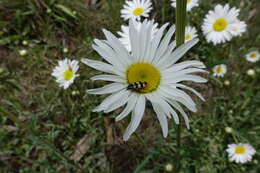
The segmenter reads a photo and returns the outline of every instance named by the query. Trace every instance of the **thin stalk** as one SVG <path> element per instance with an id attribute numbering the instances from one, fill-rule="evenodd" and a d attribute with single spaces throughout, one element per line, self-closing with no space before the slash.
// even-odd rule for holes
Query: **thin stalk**
<path id="1" fill-rule="evenodd" d="M 186 16 L 186 9 L 187 1 L 185 0 L 177 0 L 176 10 L 175 13 L 176 11 L 175 17 L 176 15 L 176 39 L 177 47 L 184 43 L 185 30 Z"/>
<path id="2" fill-rule="evenodd" d="M 183 44 L 184 43 L 185 33 L 186 15 L 186 10 L 187 0 L 177 0 L 176 3 L 176 15 L 175 13 L 176 19 L 176 41 L 177 47 Z M 181 136 L 182 122 L 181 120 L 177 128 L 176 138 L 177 140 L 177 147 L 176 160 L 175 173 L 179 173 L 181 168 Z"/>

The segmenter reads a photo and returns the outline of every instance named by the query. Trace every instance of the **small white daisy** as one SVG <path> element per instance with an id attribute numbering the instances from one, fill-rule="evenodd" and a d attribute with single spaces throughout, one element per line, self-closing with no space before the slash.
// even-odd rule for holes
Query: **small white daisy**
<path id="1" fill-rule="evenodd" d="M 236 22 L 230 25 L 231 31 L 230 29 L 230 33 L 234 36 L 241 36 L 246 30 L 247 25 L 246 24 L 244 21 L 237 20 Z"/>
<path id="2" fill-rule="evenodd" d="M 245 23 L 238 20 L 239 10 L 239 9 L 234 8 L 234 7 L 230 9 L 229 5 L 227 3 L 225 6 L 219 5 L 215 6 L 214 11 L 210 10 L 204 19 L 204 21 L 202 27 L 203 32 L 208 42 L 213 42 L 214 45 L 226 42 L 226 41 L 230 41 L 232 37 L 236 36 L 240 36 L 242 33 L 246 31 L 246 25 Z"/>
<path id="3" fill-rule="evenodd" d="M 197 31 L 195 27 L 187 26 L 185 28 L 185 42 L 186 42 L 193 39 L 197 37 Z"/>
<path id="4" fill-rule="evenodd" d="M 187 0 L 187 5 L 186 9 L 187 11 L 191 11 L 192 8 L 198 6 L 199 4 L 198 5 L 198 0 Z M 173 2 L 171 3 L 172 7 L 176 8 L 176 0 L 170 0 Z"/>
<path id="5" fill-rule="evenodd" d="M 259 61 L 260 57 L 260 55 L 258 51 L 253 51 L 247 54 L 246 55 L 246 59 L 247 61 L 255 63 L 255 62 Z"/>
<path id="6" fill-rule="evenodd" d="M 217 65 L 213 67 L 213 75 L 215 76 L 222 77 L 226 74 L 227 70 L 227 68 L 225 64 L 219 64 L 221 65 Z"/>
<path id="7" fill-rule="evenodd" d="M 149 17 L 149 13 L 152 9 L 152 4 L 150 0 L 135 0 L 129 1 L 129 0 L 125 2 L 126 4 L 122 7 L 124 7 L 121 11 L 121 17 L 125 20 L 133 19 L 138 20 L 140 20 L 142 16 L 143 17 Z"/>
<path id="8" fill-rule="evenodd" d="M 129 35 L 129 26 L 126 26 L 122 25 L 121 27 L 122 31 L 117 33 L 122 37 L 118 39 L 122 42 L 122 43 L 127 49 L 130 53 L 131 49 L 131 47 Z M 150 21 L 152 25 L 153 25 L 151 35 L 152 33 L 151 37 L 153 38 L 155 34 L 158 30 L 158 23 L 154 23 L 154 20 Z M 133 21 L 135 27 L 138 32 L 140 32 L 141 24 L 141 22 L 135 21 Z"/>
<path id="9" fill-rule="evenodd" d="M 240 143 L 238 144 L 229 144 L 227 149 L 226 150 L 227 153 L 230 161 L 235 161 L 237 163 L 245 163 L 252 160 L 252 156 L 254 155 L 256 151 L 255 150 L 251 145 L 247 144 Z"/>
<path id="10" fill-rule="evenodd" d="M 79 67 L 78 65 L 78 61 L 74 60 L 70 60 L 66 58 L 66 59 L 58 61 L 58 64 L 54 69 L 52 73 L 52 77 L 53 75 L 56 79 L 56 82 L 59 83 L 59 86 L 65 88 L 63 89 L 67 89 L 74 81 L 77 76 L 79 76 L 79 74 L 76 74 L 77 71 Z"/>
<path id="11" fill-rule="evenodd" d="M 181 105 L 183 105 L 193 112 L 197 111 L 196 105 L 190 96 L 181 89 L 189 90 L 204 100 L 200 94 L 192 88 L 180 83 L 183 81 L 191 81 L 201 83 L 207 82 L 207 80 L 193 73 L 204 72 L 205 65 L 202 62 L 194 60 L 176 63 L 186 52 L 199 41 L 196 39 L 192 40 L 175 49 L 175 41 L 171 41 L 175 31 L 175 26 L 172 26 L 166 33 L 164 37 L 163 34 L 168 24 L 163 25 L 156 33 L 152 39 L 152 33 L 153 24 L 146 20 L 141 24 L 139 33 L 130 19 L 129 30 L 129 36 L 132 50 L 129 52 L 116 36 L 107 30 L 103 30 L 107 40 L 99 40 L 95 39 L 93 47 L 101 56 L 106 62 L 87 59 L 82 59 L 83 63 L 97 70 L 108 73 L 92 77 L 91 80 L 99 80 L 113 82 L 100 88 L 86 90 L 91 94 L 111 94 L 93 111 L 103 111 L 106 113 L 113 111 L 120 107 L 125 106 L 124 110 L 116 117 L 116 121 L 121 120 L 131 113 L 131 121 L 126 130 L 123 136 L 123 140 L 128 140 L 131 134 L 136 130 L 140 123 L 144 114 L 147 100 L 150 101 L 162 128 L 163 136 L 166 137 L 168 133 L 168 125 L 167 118 L 173 118 L 178 125 L 179 119 L 176 109 L 184 118 L 187 128 L 189 128 L 189 120 L 187 115 Z M 131 89 L 128 87 L 133 85 L 140 88 Z M 142 85 L 135 85 L 133 84 L 139 83 L 142 82 Z"/>

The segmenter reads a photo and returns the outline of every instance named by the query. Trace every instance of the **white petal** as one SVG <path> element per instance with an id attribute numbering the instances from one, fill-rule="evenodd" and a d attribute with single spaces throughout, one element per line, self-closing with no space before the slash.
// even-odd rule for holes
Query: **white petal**
<path id="1" fill-rule="evenodd" d="M 118 121 L 119 121 L 126 117 L 134 108 L 136 104 L 138 98 L 136 94 L 132 94 L 129 98 L 127 105 L 123 111 L 117 116 L 115 120 Z"/>
<path id="2" fill-rule="evenodd" d="M 119 99 L 125 94 L 126 90 L 122 90 L 118 92 L 117 92 L 113 94 L 112 94 L 103 100 L 101 104 L 92 111 L 94 112 L 99 112 L 107 109 L 109 105 L 113 104 L 114 103 Z"/>
<path id="3" fill-rule="evenodd" d="M 201 94 L 194 89 L 190 87 L 186 86 L 182 84 L 175 84 L 175 86 L 186 89 L 191 91 L 196 95 L 202 100 L 205 101 L 205 100 Z"/>
<path id="4" fill-rule="evenodd" d="M 117 92 L 127 87 L 126 86 L 126 85 L 118 83 L 112 83 L 107 85 L 106 85 L 100 88 L 97 88 L 88 90 L 86 91 L 90 94 L 107 94 Z"/>
<path id="5" fill-rule="evenodd" d="M 168 133 L 168 124 L 166 116 L 162 110 L 159 106 L 160 105 L 156 104 L 152 103 L 153 107 L 154 110 L 160 123 L 163 133 L 163 136 L 166 137 L 167 137 Z"/>
<path id="6" fill-rule="evenodd" d="M 125 140 L 125 141 L 129 139 L 130 135 L 136 130 L 140 123 L 144 113 L 145 107 L 145 97 L 141 95 L 140 95 L 136 103 L 136 105 L 134 111 L 133 113 L 132 111 L 132 114 L 131 121 L 126 130 L 123 136 L 123 140 Z"/>
<path id="7" fill-rule="evenodd" d="M 80 60 L 82 61 L 81 62 L 97 70 L 108 73 L 116 74 L 121 75 L 123 76 L 123 72 L 120 72 L 116 70 L 113 66 L 106 63 L 104 63 L 100 61 L 92 60 L 84 58 Z"/>
<path id="8" fill-rule="evenodd" d="M 189 41 L 188 42 L 183 44 L 176 49 L 171 55 L 169 59 L 168 57 L 169 62 L 167 66 L 168 67 L 172 65 L 176 62 L 191 48 L 199 41 L 198 39 L 194 39 Z"/>
<path id="9" fill-rule="evenodd" d="M 97 75 L 91 78 L 90 79 L 94 81 L 98 80 L 107 81 L 122 83 L 125 83 L 126 81 L 123 77 L 115 75 Z"/>

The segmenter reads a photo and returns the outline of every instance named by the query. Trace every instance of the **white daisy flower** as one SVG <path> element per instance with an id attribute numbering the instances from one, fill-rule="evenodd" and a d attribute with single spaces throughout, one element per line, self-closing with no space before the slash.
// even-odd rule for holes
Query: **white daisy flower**
<path id="1" fill-rule="evenodd" d="M 121 17 L 125 20 L 133 19 L 138 20 L 140 20 L 142 16 L 143 17 L 149 17 L 149 13 L 152 9 L 152 4 L 150 0 L 134 0 L 130 1 L 128 0 L 124 6 L 122 7 L 124 7 L 121 11 Z"/>
<path id="2" fill-rule="evenodd" d="M 130 53 L 131 49 L 131 47 L 129 35 L 129 26 L 125 26 L 123 25 L 121 26 L 122 32 L 118 32 L 118 34 L 122 37 L 118 39 L 122 42 L 122 43 L 127 49 Z M 150 21 L 152 25 L 153 25 L 151 34 L 151 38 L 153 38 L 155 34 L 158 30 L 158 23 L 154 23 L 154 20 Z M 133 21 L 135 28 L 139 33 L 140 31 L 141 25 L 142 23 L 137 21 Z"/>
<path id="3" fill-rule="evenodd" d="M 230 25 L 230 29 L 231 27 L 230 33 L 234 36 L 241 36 L 246 30 L 247 25 L 246 24 L 244 21 L 237 20 L 235 23 Z"/>
<path id="4" fill-rule="evenodd" d="M 238 144 L 230 144 L 228 145 L 228 149 L 226 149 L 226 151 L 228 154 L 229 160 L 231 161 L 235 161 L 237 163 L 245 163 L 249 161 L 251 161 L 252 157 L 255 153 L 256 152 L 254 148 L 251 145 L 247 144 L 240 143 Z"/>
<path id="5" fill-rule="evenodd" d="M 56 82 L 59 83 L 59 86 L 65 88 L 63 89 L 67 89 L 74 81 L 77 76 L 80 76 L 77 74 L 76 73 L 79 67 L 78 65 L 78 61 L 74 60 L 70 60 L 66 58 L 66 59 L 58 61 L 58 64 L 54 69 L 52 73 L 52 77 L 53 75 L 56 79 Z"/>
<path id="6" fill-rule="evenodd" d="M 221 65 L 217 65 L 213 67 L 213 76 L 223 77 L 226 73 L 227 72 L 227 68 L 225 64 L 219 64 Z"/>
<path id="7" fill-rule="evenodd" d="M 186 42 L 193 39 L 197 37 L 197 31 L 195 27 L 187 26 L 185 28 L 185 42 Z"/>
<path id="8" fill-rule="evenodd" d="M 227 3 L 225 6 L 219 5 L 215 6 L 214 11 L 210 10 L 204 19 L 204 22 L 202 28 L 204 35 L 205 35 L 208 42 L 213 42 L 214 45 L 226 42 L 226 41 L 230 41 L 233 36 L 238 36 L 242 34 L 242 32 L 246 32 L 246 25 L 245 23 L 238 20 L 239 10 L 239 9 L 234 8 L 234 7 L 230 9 L 229 5 Z"/>
<path id="9" fill-rule="evenodd" d="M 121 120 L 131 113 L 131 121 L 126 130 L 123 136 L 123 140 L 128 140 L 131 134 L 136 130 L 140 123 L 144 114 L 147 100 L 150 101 L 156 114 L 162 128 L 163 136 L 166 137 L 168 133 L 168 127 L 167 118 L 173 118 L 178 125 L 179 119 L 176 110 L 183 116 L 187 127 L 189 128 L 189 120 L 187 115 L 181 105 L 182 104 L 193 112 L 197 111 L 196 105 L 190 96 L 181 89 L 190 90 L 203 100 L 202 96 L 192 88 L 179 83 L 183 81 L 190 81 L 203 83 L 208 80 L 191 73 L 204 72 L 205 65 L 201 62 L 193 60 L 176 63 L 186 52 L 198 42 L 197 38 L 188 42 L 174 50 L 175 46 L 175 41 L 170 42 L 176 29 L 173 25 L 163 38 L 163 34 L 168 24 L 163 25 L 154 36 L 152 39 L 151 34 L 153 26 L 152 22 L 144 21 L 141 25 L 139 33 L 135 27 L 132 20 L 130 20 L 129 28 L 130 34 L 130 40 L 132 51 L 129 53 L 120 40 L 107 30 L 103 30 L 107 40 L 99 40 L 95 39 L 93 47 L 107 63 L 88 59 L 82 59 L 83 63 L 97 70 L 104 72 L 109 74 L 98 75 L 91 78 L 93 80 L 111 81 L 112 83 L 100 88 L 86 90 L 91 94 L 111 94 L 93 111 L 103 111 L 107 113 L 125 105 L 124 110 L 116 117 L 116 121 Z M 135 89 L 129 89 L 134 86 Z"/>
<path id="10" fill-rule="evenodd" d="M 255 63 L 255 62 L 259 61 L 260 57 L 260 55 L 258 51 L 253 51 L 247 54 L 246 55 L 246 59 L 247 61 Z"/>
<path id="11" fill-rule="evenodd" d="M 187 11 L 191 11 L 192 8 L 198 6 L 199 4 L 198 5 L 198 0 L 187 0 L 187 5 L 186 9 Z M 172 7 L 176 8 L 176 0 L 170 0 L 173 2 L 171 3 Z"/>

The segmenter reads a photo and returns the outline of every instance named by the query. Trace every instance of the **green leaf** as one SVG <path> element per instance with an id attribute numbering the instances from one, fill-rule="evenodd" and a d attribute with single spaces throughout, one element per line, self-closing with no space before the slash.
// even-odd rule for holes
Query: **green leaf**
<path id="1" fill-rule="evenodd" d="M 61 10 L 68 15 L 76 19 L 77 18 L 75 14 L 68 8 L 60 4 L 58 4 L 54 6 Z"/>

